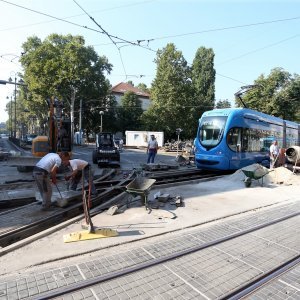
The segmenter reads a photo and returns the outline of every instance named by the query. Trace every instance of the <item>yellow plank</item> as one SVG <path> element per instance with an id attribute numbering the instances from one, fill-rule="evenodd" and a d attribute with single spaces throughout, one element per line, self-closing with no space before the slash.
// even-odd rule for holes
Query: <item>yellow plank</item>
<path id="1" fill-rule="evenodd" d="M 68 234 L 64 235 L 63 238 L 64 242 L 66 243 L 80 241 L 95 239 L 103 238 L 112 237 L 118 236 L 118 232 L 115 230 L 114 230 L 107 228 L 97 228 L 99 229 L 95 229 L 95 233 L 90 233 L 87 231 L 81 231 Z"/>

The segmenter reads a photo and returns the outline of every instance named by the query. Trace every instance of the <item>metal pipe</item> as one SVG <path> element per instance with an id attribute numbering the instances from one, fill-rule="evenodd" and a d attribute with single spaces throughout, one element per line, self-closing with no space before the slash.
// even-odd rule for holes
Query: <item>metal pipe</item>
<path id="1" fill-rule="evenodd" d="M 57 191 L 58 191 L 61 198 L 62 200 L 63 198 L 57 184 L 55 182 L 55 185 L 57 189 Z"/>

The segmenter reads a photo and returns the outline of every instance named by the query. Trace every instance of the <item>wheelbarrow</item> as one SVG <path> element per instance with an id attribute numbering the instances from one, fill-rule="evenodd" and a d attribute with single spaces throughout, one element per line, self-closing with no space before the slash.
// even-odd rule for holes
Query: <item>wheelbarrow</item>
<path id="1" fill-rule="evenodd" d="M 148 208 L 148 197 L 150 190 L 152 186 L 156 181 L 155 179 L 151 179 L 139 176 L 138 176 L 131 182 L 126 186 L 126 192 L 130 194 L 135 197 L 135 196 L 140 195 L 145 205 L 146 211 Z M 127 201 L 127 206 L 128 208 L 129 204 Z"/>
<path id="2" fill-rule="evenodd" d="M 244 181 L 245 187 L 250 187 L 252 183 L 252 180 L 256 180 L 260 183 L 259 179 L 260 180 L 261 178 L 261 186 L 263 186 L 263 180 L 264 176 L 275 170 L 266 170 L 260 169 L 263 171 L 261 172 L 257 172 L 258 170 L 258 168 L 252 171 L 248 170 L 246 170 L 242 169 L 242 173 L 243 172 L 245 176 L 245 180 Z"/>

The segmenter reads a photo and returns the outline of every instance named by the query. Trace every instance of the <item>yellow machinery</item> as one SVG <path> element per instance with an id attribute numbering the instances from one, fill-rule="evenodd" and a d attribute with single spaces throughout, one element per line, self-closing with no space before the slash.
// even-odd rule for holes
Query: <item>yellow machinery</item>
<path id="1" fill-rule="evenodd" d="M 33 139 L 32 144 L 32 150 L 31 150 L 33 155 L 37 157 L 41 157 L 45 155 L 45 154 L 49 152 L 49 140 L 47 136 L 37 136 L 37 137 Z"/>
<path id="2" fill-rule="evenodd" d="M 71 155 L 72 148 L 72 144 L 71 123 L 70 119 L 62 115 L 62 103 L 58 100 L 53 97 L 47 101 L 49 107 L 48 128 L 48 136 L 39 136 L 32 140 L 32 152 L 33 156 L 37 157 L 41 157 L 51 152 L 54 153 L 58 153 L 64 151 L 68 151 Z"/>
<path id="3" fill-rule="evenodd" d="M 61 102 L 53 97 L 47 100 L 48 105 L 49 109 L 48 126 L 48 135 L 42 136 L 38 136 L 32 140 L 32 156 L 26 156 L 10 157 L 8 163 L 12 166 L 16 166 L 19 172 L 24 172 L 31 171 L 34 166 L 35 166 L 39 159 L 48 153 L 57 153 L 66 151 L 70 153 L 70 157 L 72 154 L 72 136 L 71 123 L 70 119 L 63 116 L 62 111 L 63 106 Z"/>

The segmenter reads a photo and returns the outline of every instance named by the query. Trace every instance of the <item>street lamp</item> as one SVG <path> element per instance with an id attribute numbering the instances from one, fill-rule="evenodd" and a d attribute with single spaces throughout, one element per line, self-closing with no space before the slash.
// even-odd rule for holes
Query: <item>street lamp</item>
<path id="1" fill-rule="evenodd" d="M 11 139 L 12 136 L 12 96 L 10 96 L 9 111 L 9 130 L 10 134 L 9 135 Z M 9 98 L 7 95 L 6 99 L 8 100 Z"/>
<path id="2" fill-rule="evenodd" d="M 17 91 L 16 89 L 17 85 L 24 85 L 24 82 L 21 78 L 17 84 L 17 77 L 15 73 L 14 79 L 14 83 L 15 87 L 14 92 L 14 103 L 15 101 L 14 110 L 15 115 L 14 118 L 14 133 L 13 135 L 15 139 L 16 137 L 16 122 L 17 124 L 16 120 L 17 116 L 16 115 L 16 95 Z M 13 81 L 11 77 L 8 79 L 8 83 L 12 84 L 12 80 Z"/>
<path id="3" fill-rule="evenodd" d="M 177 159 L 179 155 L 179 138 L 180 134 L 183 130 L 181 128 L 177 128 L 176 131 L 177 137 L 178 135 L 177 146 Z"/>
<path id="4" fill-rule="evenodd" d="M 104 111 L 100 111 L 100 118 L 101 116 L 100 124 L 101 125 L 100 128 L 101 126 L 100 131 L 102 134 L 102 123 L 103 125 L 102 120 L 102 116 L 104 115 Z"/>

